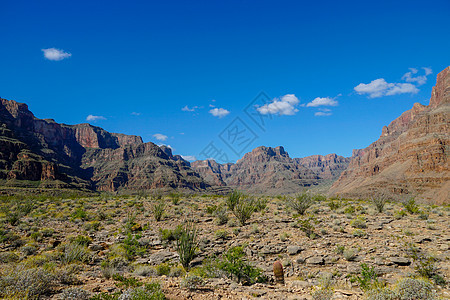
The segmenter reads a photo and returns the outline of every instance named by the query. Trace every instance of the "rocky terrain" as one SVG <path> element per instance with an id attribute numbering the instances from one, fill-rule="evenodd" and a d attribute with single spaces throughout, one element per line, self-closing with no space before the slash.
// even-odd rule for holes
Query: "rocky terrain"
<path id="1" fill-rule="evenodd" d="M 160 148 L 152 143 L 143 143 L 142 137 L 107 132 L 101 128 L 87 124 L 70 125 L 60 124 L 50 119 L 38 119 L 28 109 L 27 104 L 1 99 L 0 108 L 0 178 L 3 186 L 60 187 L 92 189 L 102 191 L 116 191 L 122 189 L 178 188 L 203 189 L 207 186 L 200 176 L 189 168 L 189 164 L 178 156 L 173 156 L 169 148 Z"/>
<path id="2" fill-rule="evenodd" d="M 212 160 L 196 161 L 191 163 L 191 167 L 201 175 L 209 184 L 213 185 L 228 186 L 248 191 L 253 193 L 274 194 L 295 193 L 309 187 L 314 186 L 335 180 L 347 166 L 350 159 L 335 154 L 331 154 L 324 156 L 320 155 L 316 155 L 303 158 L 290 158 L 289 155 L 282 146 L 274 148 L 262 146 L 254 149 L 250 152 L 245 154 L 242 159 L 238 160 L 235 164 L 219 164 Z"/>
<path id="3" fill-rule="evenodd" d="M 448 161 L 450 140 L 450 66 L 437 75 L 436 85 L 433 89 L 429 105 L 424 106 L 416 102 L 411 110 L 405 112 L 399 117 L 383 128 L 381 137 L 365 149 L 355 151 L 347 170 L 345 170 L 331 188 L 331 193 L 352 197 L 376 193 L 383 189 L 395 194 L 408 194 L 420 197 L 431 203 L 439 203 L 448 202 L 450 198 L 450 170 Z"/>
<path id="4" fill-rule="evenodd" d="M 255 197 L 255 210 L 242 226 L 238 211 L 227 206 L 229 198 L 221 196 L 185 196 L 178 194 L 163 196 L 156 194 L 150 197 L 145 195 L 116 197 L 106 196 L 90 198 L 1 198 L 0 217 L 0 297 L 11 299 L 131 299 L 126 296 L 138 292 L 153 296 L 134 299 L 326 299 L 434 299 L 432 294 L 449 300 L 450 256 L 448 224 L 450 213 L 449 206 L 424 206 L 411 202 L 405 204 L 387 203 L 380 213 L 372 202 L 339 199 L 317 198 L 302 216 L 291 205 L 292 198 Z M 187 228 L 197 230 L 194 257 L 185 268 L 181 265 L 180 234 Z M 284 268 L 284 283 L 274 281 L 273 265 L 278 260 Z M 228 270 L 245 270 L 241 281 Z M 372 298 L 390 293 L 400 298 Z M 251 266 L 240 269 L 232 266 Z"/>

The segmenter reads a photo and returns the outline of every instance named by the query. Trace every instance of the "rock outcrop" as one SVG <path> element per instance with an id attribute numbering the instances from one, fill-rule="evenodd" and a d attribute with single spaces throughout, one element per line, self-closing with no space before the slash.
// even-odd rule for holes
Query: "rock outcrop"
<path id="1" fill-rule="evenodd" d="M 302 158 L 294 158 L 295 161 L 301 165 L 311 170 L 316 174 L 323 180 L 327 180 L 332 181 L 336 180 L 344 170 L 346 170 L 350 161 L 350 158 L 336 155 L 335 153 L 322 156 L 324 155 L 314 155 Z"/>
<path id="2" fill-rule="evenodd" d="M 51 119 L 38 119 L 29 110 L 27 105 L 12 100 L 0 99 L 0 177 L 2 184 L 7 185 L 17 181 L 32 182 L 45 181 L 46 186 L 54 185 L 67 187 L 88 188 L 106 191 L 115 191 L 119 189 L 180 188 L 201 189 L 207 186 L 200 176 L 191 169 L 188 163 L 179 156 L 173 155 L 169 149 L 162 149 L 152 143 L 143 143 L 142 138 L 138 136 L 110 133 L 101 128 L 87 124 L 70 125 L 60 124 Z"/>
<path id="3" fill-rule="evenodd" d="M 362 196 L 379 192 L 388 192 L 401 196 L 406 194 L 420 197 L 431 203 L 442 203 L 450 201 L 450 170 L 448 161 L 450 140 L 450 67 L 448 67 L 437 75 L 437 85 L 433 88 L 429 106 L 425 106 L 417 103 L 409 110 L 383 128 L 380 138 L 365 149 L 355 151 L 348 168 L 333 185 L 330 191 L 331 193 L 354 197 Z"/>
<path id="4" fill-rule="evenodd" d="M 234 164 L 229 163 L 225 164 L 219 164 L 213 160 L 204 160 L 191 163 L 192 168 L 198 172 L 209 184 L 213 185 L 234 187 L 252 192 L 273 194 L 298 192 L 306 188 L 335 180 L 348 165 L 349 159 L 335 154 L 331 154 L 324 156 L 318 155 L 302 158 L 290 158 L 287 152 L 281 146 L 274 148 L 261 146 L 246 154 Z"/>

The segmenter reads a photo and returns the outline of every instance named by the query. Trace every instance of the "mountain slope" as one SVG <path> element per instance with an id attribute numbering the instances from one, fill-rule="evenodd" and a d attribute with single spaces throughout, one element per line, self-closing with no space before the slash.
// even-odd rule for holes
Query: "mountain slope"
<path id="1" fill-rule="evenodd" d="M 138 136 L 110 133 L 101 128 L 87 124 L 70 125 L 60 124 L 50 119 L 43 120 L 35 117 L 25 104 L 0 98 L 0 180 L 2 185 L 26 184 L 30 181 L 41 185 L 86 188 L 110 191 L 121 189 L 176 188 L 182 188 L 201 189 L 207 186 L 200 176 L 192 170 L 187 162 L 152 143 L 143 143 L 142 138 Z"/>
<path id="2" fill-rule="evenodd" d="M 371 193 L 385 191 L 398 195 L 406 194 L 417 195 L 433 203 L 440 203 L 449 202 L 450 196 L 450 170 L 448 161 L 450 140 L 450 66 L 437 75 L 437 83 L 433 89 L 430 104 L 426 106 L 416 103 L 411 110 L 405 112 L 388 126 L 383 128 L 381 137 L 365 149 L 355 151 L 356 155 L 352 159 L 347 170 L 343 172 L 330 191 L 331 193 L 349 196 L 359 196 Z"/>

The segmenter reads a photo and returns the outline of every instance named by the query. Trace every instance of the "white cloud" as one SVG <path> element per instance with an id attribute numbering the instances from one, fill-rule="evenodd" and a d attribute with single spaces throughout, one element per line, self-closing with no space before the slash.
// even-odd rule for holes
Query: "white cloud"
<path id="1" fill-rule="evenodd" d="M 155 133 L 157 134 L 153 134 L 153 137 L 156 139 L 160 141 L 166 141 L 168 138 L 169 137 L 165 135 L 160 133 Z"/>
<path id="2" fill-rule="evenodd" d="M 106 120 L 106 118 L 102 116 L 88 115 L 86 118 L 87 121 L 92 121 L 94 122 L 100 120 Z"/>
<path id="3" fill-rule="evenodd" d="M 368 84 L 361 83 L 353 89 L 360 95 L 364 94 L 368 94 L 368 98 L 376 98 L 378 97 L 392 95 L 408 93 L 414 94 L 419 91 L 415 85 L 408 83 L 390 83 L 386 82 L 384 78 L 380 78 L 372 81 Z"/>
<path id="4" fill-rule="evenodd" d="M 423 67 L 425 68 L 421 68 L 424 70 L 425 75 L 417 76 L 414 77 L 413 75 L 418 73 L 418 69 L 414 68 L 409 68 L 410 71 L 406 73 L 402 76 L 402 80 L 406 81 L 407 82 L 413 82 L 417 83 L 418 86 L 425 84 L 427 80 L 427 76 L 431 74 L 432 74 L 432 70 L 429 68 Z"/>
<path id="5" fill-rule="evenodd" d="M 185 111 L 191 112 L 195 111 L 198 107 L 199 106 L 194 106 L 191 108 L 190 109 L 187 105 L 180 110 Z"/>
<path id="6" fill-rule="evenodd" d="M 192 155 L 181 155 L 182 158 L 188 161 L 194 161 L 198 159 L 194 156 Z"/>
<path id="7" fill-rule="evenodd" d="M 334 98 L 326 97 L 325 98 L 317 97 L 311 102 L 306 105 L 308 107 L 328 106 L 337 106 L 338 104 L 338 100 L 337 102 Z"/>
<path id="8" fill-rule="evenodd" d="M 142 114 L 139 112 L 132 112 L 131 115 L 135 116 L 139 116 Z"/>
<path id="9" fill-rule="evenodd" d="M 294 115 L 299 110 L 295 107 L 299 104 L 298 98 L 293 94 L 287 94 L 280 98 L 276 98 L 270 103 L 257 108 L 258 112 L 264 115 L 269 114 L 290 115 Z"/>
<path id="10" fill-rule="evenodd" d="M 210 110 L 209 109 L 209 113 L 216 117 L 217 117 L 221 118 L 226 116 L 231 112 L 223 108 L 215 108 Z"/>
<path id="11" fill-rule="evenodd" d="M 63 50 L 54 48 L 48 48 L 46 49 L 41 49 L 44 53 L 44 57 L 49 60 L 55 61 L 59 61 L 72 56 L 72 54 Z"/>
<path id="12" fill-rule="evenodd" d="M 318 116 L 330 116 L 333 114 L 330 112 L 318 111 L 320 112 L 317 112 L 313 115 Z"/>

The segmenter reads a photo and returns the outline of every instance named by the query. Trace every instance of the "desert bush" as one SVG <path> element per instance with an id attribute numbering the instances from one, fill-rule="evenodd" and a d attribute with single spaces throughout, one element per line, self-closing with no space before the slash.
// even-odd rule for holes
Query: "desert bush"
<path id="1" fill-rule="evenodd" d="M 76 287 L 72 287 L 64 290 L 62 292 L 59 296 L 60 299 L 63 300 L 87 300 L 89 299 L 91 294 L 90 292 L 80 288 Z"/>
<path id="2" fill-rule="evenodd" d="M 376 287 L 379 287 L 380 285 L 378 281 L 377 275 L 373 266 L 369 267 L 368 265 L 363 263 L 363 264 L 359 265 L 361 266 L 361 270 L 360 274 L 355 276 L 354 279 L 359 285 L 360 287 L 363 291 L 367 291 Z"/>
<path id="3" fill-rule="evenodd" d="M 189 269 L 189 264 L 194 258 L 199 245 L 198 236 L 198 230 L 190 223 L 186 223 L 181 229 L 180 235 L 176 241 L 176 250 L 179 255 L 182 266 L 187 270 Z"/>
<path id="4" fill-rule="evenodd" d="M 90 261 L 92 258 L 92 253 L 86 248 L 88 247 L 75 243 L 68 243 L 70 244 L 63 245 L 63 250 L 61 260 L 63 264 L 67 264 L 75 262 L 80 262 L 84 263 Z"/>
<path id="5" fill-rule="evenodd" d="M 183 278 L 180 284 L 181 287 L 187 289 L 191 290 L 195 290 L 199 288 L 198 287 L 203 285 L 204 283 L 204 281 L 202 277 L 195 275 L 188 274 L 188 275 Z"/>
<path id="6" fill-rule="evenodd" d="M 307 237 L 311 239 L 315 239 L 317 237 L 317 233 L 315 232 L 315 228 L 314 224 L 317 224 L 317 220 L 312 216 L 308 216 L 310 217 L 304 217 L 299 219 L 297 222 L 300 229 L 301 230 L 305 233 Z"/>
<path id="7" fill-rule="evenodd" d="M 139 242 L 139 240 L 141 236 L 138 234 L 132 234 L 130 231 L 122 242 L 122 247 L 124 248 L 125 252 L 125 256 L 129 261 L 133 260 L 137 255 L 141 256 L 145 253 L 146 249 L 146 248 L 141 246 Z"/>
<path id="8" fill-rule="evenodd" d="M 313 300 L 331 300 L 333 296 L 334 292 L 330 289 L 318 289 L 314 291 L 311 294 Z"/>
<path id="9" fill-rule="evenodd" d="M 261 269 L 254 267 L 245 261 L 245 253 L 242 246 L 231 247 L 226 253 L 223 254 L 221 259 L 217 265 L 218 268 L 237 280 L 238 284 L 240 282 L 248 284 L 252 284 L 258 282 L 264 282 L 267 280 L 263 274 Z"/>
<path id="10" fill-rule="evenodd" d="M 140 287 L 127 289 L 121 296 L 119 296 L 118 300 L 162 300 L 166 299 L 165 295 L 163 293 L 159 284 L 157 283 L 150 283 Z"/>
<path id="11" fill-rule="evenodd" d="M 52 289 L 54 277 L 49 272 L 42 268 L 26 268 L 22 265 L 19 265 L 9 270 L 2 270 L 0 278 L 0 297 L 8 299 L 37 299 L 42 295 L 46 294 Z"/>
<path id="12" fill-rule="evenodd" d="M 159 201 L 153 205 L 152 210 L 155 220 L 159 222 L 163 217 L 165 212 L 165 204 L 163 201 Z"/>
<path id="13" fill-rule="evenodd" d="M 172 266 L 169 273 L 169 277 L 180 277 L 185 275 L 186 273 L 186 272 L 182 266 Z"/>
<path id="14" fill-rule="evenodd" d="M 78 236 L 69 237 L 69 241 L 72 243 L 84 246 L 87 246 L 91 244 L 92 242 L 92 238 L 89 237 L 84 235 L 76 235 Z"/>
<path id="15" fill-rule="evenodd" d="M 35 246 L 31 245 L 27 245 L 23 246 L 20 250 L 21 254 L 22 253 L 26 256 L 34 255 L 37 251 L 37 248 Z"/>
<path id="16" fill-rule="evenodd" d="M 385 193 L 381 193 L 383 194 L 374 195 L 369 198 L 369 200 L 375 207 L 378 212 L 381 213 L 384 211 L 384 208 L 388 198 L 386 194 Z"/>
<path id="17" fill-rule="evenodd" d="M 398 300 L 397 294 L 393 291 L 391 289 L 387 288 L 383 287 L 385 288 L 377 288 L 367 291 L 366 296 L 366 300 Z"/>
<path id="18" fill-rule="evenodd" d="M 364 217 L 360 216 L 359 216 L 351 221 L 350 220 L 350 224 L 352 227 L 362 229 L 367 228 L 366 219 Z"/>
<path id="19" fill-rule="evenodd" d="M 223 240 L 228 238 L 229 236 L 229 232 L 226 230 L 217 230 L 215 233 L 216 240 L 217 239 L 221 239 Z"/>
<path id="20" fill-rule="evenodd" d="M 166 263 L 163 263 L 156 266 L 156 271 L 158 276 L 162 276 L 163 275 L 168 276 L 170 272 L 171 268 L 171 266 L 170 265 Z"/>
<path id="21" fill-rule="evenodd" d="M 217 205 L 210 205 L 206 206 L 206 210 L 205 208 L 207 214 L 211 215 L 215 215 L 214 214 L 217 208 Z"/>
<path id="22" fill-rule="evenodd" d="M 238 191 L 234 191 L 227 195 L 226 202 L 225 202 L 227 206 L 230 211 L 234 211 L 234 209 L 237 204 L 244 195 L 240 192 Z"/>
<path id="23" fill-rule="evenodd" d="M 228 221 L 229 220 L 227 208 L 221 205 L 215 209 L 214 214 L 216 218 L 216 223 L 219 225 L 225 225 Z"/>
<path id="24" fill-rule="evenodd" d="M 414 197 L 410 197 L 402 202 L 402 203 L 404 207 L 410 214 L 414 214 L 419 212 L 419 206 L 417 205 L 415 200 Z"/>
<path id="25" fill-rule="evenodd" d="M 268 200 L 264 198 L 257 198 L 255 202 L 255 210 L 259 212 L 262 212 L 267 208 Z"/>
<path id="26" fill-rule="evenodd" d="M 157 272 L 155 268 L 150 266 L 142 265 L 136 265 L 133 273 L 138 276 L 151 277 L 157 275 Z"/>
<path id="27" fill-rule="evenodd" d="M 234 207 L 233 213 L 235 216 L 239 221 L 242 226 L 245 226 L 247 222 L 255 211 L 255 207 L 254 198 L 248 197 L 241 197 Z"/>
<path id="28" fill-rule="evenodd" d="M 359 250 L 355 248 L 351 248 L 349 249 L 344 249 L 343 254 L 344 258 L 348 261 L 352 261 L 357 257 Z"/>
<path id="29" fill-rule="evenodd" d="M 182 196 L 178 193 L 172 192 L 174 193 L 170 193 L 169 196 L 170 197 L 172 202 L 174 205 L 178 205 L 180 201 L 181 197 Z"/>
<path id="30" fill-rule="evenodd" d="M 180 236 L 182 231 L 182 225 L 179 225 L 173 229 L 164 229 L 160 228 L 159 230 L 159 234 L 161 241 L 166 242 L 176 241 Z"/>
<path id="31" fill-rule="evenodd" d="M 312 194 L 308 192 L 304 192 L 292 198 L 287 198 L 287 206 L 295 210 L 298 214 L 303 215 L 309 207 L 311 207 L 314 203 L 314 198 Z"/>
<path id="32" fill-rule="evenodd" d="M 19 260 L 19 256 L 13 252 L 9 251 L 7 252 L 0 252 L 0 263 L 7 263 L 16 262 Z"/>
<path id="33" fill-rule="evenodd" d="M 396 287 L 396 291 L 398 295 L 398 299 L 403 300 L 419 300 L 424 299 L 431 300 L 436 298 L 433 292 L 433 287 L 431 283 L 427 281 L 422 279 L 404 278 L 397 283 Z"/>

